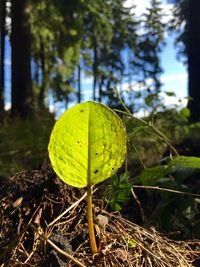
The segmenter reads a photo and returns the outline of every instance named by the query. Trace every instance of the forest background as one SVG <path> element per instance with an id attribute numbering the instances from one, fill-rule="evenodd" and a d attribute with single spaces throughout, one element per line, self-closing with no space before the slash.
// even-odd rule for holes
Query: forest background
<path id="1" fill-rule="evenodd" d="M 140 114 L 151 129 L 137 120 L 129 120 L 123 117 L 129 138 L 128 171 L 129 180 L 136 177 L 133 183 L 137 183 L 139 173 L 141 182 L 146 185 L 154 185 L 161 184 L 175 189 L 193 191 L 197 194 L 199 189 L 196 183 L 191 186 L 191 180 L 186 180 L 198 170 L 188 170 L 184 175 L 179 173 L 180 180 L 173 180 L 165 179 L 163 184 L 163 178 L 172 174 L 163 172 L 162 166 L 158 166 L 165 157 L 173 153 L 169 147 L 169 140 L 176 148 L 180 154 L 190 156 L 200 156 L 199 144 L 200 95 L 199 84 L 200 70 L 199 66 L 200 58 L 199 48 L 200 44 L 200 2 L 193 0 L 174 0 L 168 1 L 172 8 L 171 18 L 166 23 L 163 18 L 168 15 L 163 7 L 163 1 L 151 0 L 143 15 L 138 17 L 136 13 L 137 0 L 127 7 L 127 1 L 121 0 L 71 0 L 67 1 L 45 0 L 38 1 L 24 0 L 0 0 L 0 32 L 1 36 L 0 57 L 0 117 L 1 121 L 0 138 L 0 175 L 4 180 L 22 169 L 38 168 L 47 158 L 47 146 L 51 129 L 55 120 L 55 114 L 50 112 L 50 108 L 56 103 L 66 108 L 85 99 L 85 90 L 83 77 L 90 79 L 92 86 L 92 99 L 106 104 L 112 108 L 119 110 L 124 110 L 124 104 L 132 114 Z M 163 73 L 160 57 L 169 34 L 174 34 L 179 59 L 185 64 L 188 75 L 188 101 L 187 108 L 177 104 L 170 108 L 166 106 L 163 100 L 163 94 L 170 98 L 176 95 L 173 90 L 162 92 L 161 74 Z M 200 221 L 195 219 L 199 212 L 198 203 L 190 199 L 179 199 L 181 203 L 176 210 L 173 205 L 178 200 L 165 195 L 159 205 L 165 204 L 165 216 L 161 218 L 160 226 L 172 229 L 181 226 L 185 236 L 200 236 Z M 6 105 L 5 98 L 6 68 L 5 47 L 6 42 L 10 43 L 11 48 L 10 83 L 10 90 L 11 110 L 5 110 Z M 165 136 L 149 135 L 154 127 L 161 130 Z M 153 178 L 146 180 L 140 177 L 146 177 L 142 171 L 150 171 Z M 154 219 L 159 217 L 161 210 L 157 206 L 157 211 L 154 215 Z M 169 224 L 162 224 L 162 218 L 168 218 Z M 174 219 L 176 214 L 176 224 L 171 223 Z M 189 223 L 190 227 L 184 227 Z M 155 166 L 159 168 L 152 170 Z M 147 212 L 151 213 L 150 208 Z"/>

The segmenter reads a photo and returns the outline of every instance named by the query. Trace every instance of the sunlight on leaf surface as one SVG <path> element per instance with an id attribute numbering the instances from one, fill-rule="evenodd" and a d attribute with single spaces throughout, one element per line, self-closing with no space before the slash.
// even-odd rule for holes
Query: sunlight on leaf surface
<path id="1" fill-rule="evenodd" d="M 84 103 L 78 104 L 66 111 L 57 121 L 51 134 L 49 145 L 48 147 L 50 159 L 54 170 L 61 179 L 68 184 L 75 187 L 82 188 L 88 185 L 93 185 L 105 180 L 114 174 L 122 164 L 124 160 L 126 152 L 126 133 L 122 121 L 110 108 L 100 103 L 90 101 Z"/>

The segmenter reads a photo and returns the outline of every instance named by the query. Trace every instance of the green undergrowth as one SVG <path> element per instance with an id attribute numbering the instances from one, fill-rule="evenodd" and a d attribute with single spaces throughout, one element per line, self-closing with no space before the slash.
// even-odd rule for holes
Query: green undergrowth
<path id="1" fill-rule="evenodd" d="M 49 139 L 50 132 L 54 124 L 54 120 L 52 114 L 45 112 L 43 114 L 39 113 L 25 120 L 18 118 L 13 119 L 6 117 L 1 121 L 0 134 L 0 177 L 7 178 L 20 171 L 30 169 L 38 168 L 47 157 L 47 147 Z"/>
<path id="2" fill-rule="evenodd" d="M 127 202 L 129 206 L 135 204 L 130 201 L 133 197 L 129 188 L 142 185 L 143 189 L 134 189 L 139 200 L 145 216 L 144 224 L 152 225 L 160 231 L 170 234 L 170 238 L 185 239 L 200 238 L 200 222 L 199 218 L 200 202 L 199 191 L 200 167 L 200 123 L 190 124 L 184 112 L 173 110 L 168 110 L 162 113 L 158 113 L 153 117 L 145 118 L 145 123 L 137 119 L 125 117 L 128 139 L 128 145 L 127 168 L 124 170 L 127 175 L 122 174 L 110 179 L 110 183 L 107 187 L 109 190 L 106 196 L 106 203 L 111 209 L 123 211 L 123 204 Z M 160 130 L 162 134 L 157 134 L 155 130 Z M 156 187 L 162 189 L 157 191 Z M 167 189 L 163 191 L 162 188 Z"/>
<path id="3" fill-rule="evenodd" d="M 163 159 L 163 155 L 165 154 L 169 157 L 170 149 L 166 142 L 161 138 L 153 131 L 151 127 L 145 125 L 139 121 L 132 118 L 128 119 L 126 117 L 125 121 L 127 130 L 128 140 L 128 161 L 131 166 L 136 162 L 143 168 L 157 164 L 159 161 Z M 183 110 L 178 111 L 174 109 L 163 111 L 144 119 L 146 122 L 158 129 L 166 136 L 170 144 L 176 147 L 180 144 L 186 140 L 190 140 L 193 142 L 200 143 L 200 122 L 192 124 L 189 123 L 188 118 L 182 111 Z M 192 157 L 192 150 L 191 155 Z"/>

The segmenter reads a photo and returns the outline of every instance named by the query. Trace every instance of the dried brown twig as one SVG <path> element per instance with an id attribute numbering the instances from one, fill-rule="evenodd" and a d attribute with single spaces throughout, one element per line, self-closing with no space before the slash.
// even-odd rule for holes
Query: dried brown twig
<path id="1" fill-rule="evenodd" d="M 198 194 L 187 192 L 176 190 L 166 188 L 162 188 L 157 186 L 152 186 L 136 185 L 131 186 L 134 188 L 142 189 L 146 189 L 155 190 L 168 192 L 178 194 L 191 196 L 200 198 L 200 194 Z"/>
<path id="2" fill-rule="evenodd" d="M 94 198 L 95 210 L 95 219 L 99 218 L 100 215 L 106 219 L 106 224 L 102 224 L 95 220 L 95 228 L 99 253 L 93 256 L 89 248 L 86 214 L 86 204 L 83 200 L 85 196 L 80 197 L 81 192 L 66 186 L 64 188 L 60 183 L 52 193 L 52 181 L 46 180 L 45 189 L 38 199 L 37 194 L 32 194 L 31 203 L 26 200 L 27 195 L 21 191 L 21 195 L 25 199 L 17 209 L 12 206 L 13 200 L 10 194 L 4 194 L 0 191 L 1 196 L 6 200 L 7 205 L 0 203 L 2 220 L 0 224 L 2 240 L 0 240 L 3 253 L 2 257 L 0 261 L 0 265 L 16 267 L 21 266 L 35 266 L 52 264 L 53 260 L 49 257 L 56 254 L 56 258 L 62 262 L 62 256 L 68 259 L 68 263 L 64 262 L 67 266 L 73 267 L 77 266 L 120 267 L 193 267 L 194 261 L 200 258 L 200 241 L 175 241 L 170 239 L 151 228 L 147 229 L 131 222 L 121 217 L 119 213 L 109 213 L 102 209 L 102 204 L 99 200 Z M 13 218 L 19 223 L 19 217 L 22 222 L 20 229 L 20 236 L 17 235 L 17 229 L 13 227 Z M 60 203 L 66 209 L 64 215 L 56 217 L 60 207 Z M 51 238 L 55 234 L 63 240 L 56 242 Z M 38 184 L 32 184 L 32 191 L 37 193 Z M 68 252 L 66 244 L 69 244 L 71 248 Z M 38 178 L 41 180 L 43 176 L 38 174 Z M 44 246 L 46 242 L 50 246 Z M 12 235 L 14 238 L 12 242 Z"/>
<path id="3" fill-rule="evenodd" d="M 83 267 L 87 267 L 83 264 L 78 260 L 66 252 L 61 249 L 49 239 L 46 237 L 42 231 L 38 231 L 37 227 L 35 227 L 32 223 L 31 227 L 39 236 L 41 239 L 45 241 L 52 247 L 60 254 L 64 256 L 70 260 L 74 262 L 79 266 Z"/>

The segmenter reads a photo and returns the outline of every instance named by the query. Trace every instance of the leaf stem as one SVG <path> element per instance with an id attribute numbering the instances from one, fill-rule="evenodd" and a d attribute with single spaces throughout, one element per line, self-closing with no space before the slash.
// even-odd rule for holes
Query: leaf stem
<path id="1" fill-rule="evenodd" d="M 178 153 L 174 146 L 172 146 L 167 136 L 154 126 L 152 122 L 147 122 L 144 120 L 140 118 L 135 117 L 126 106 L 118 92 L 117 89 L 114 89 L 115 92 L 120 102 L 125 110 L 125 112 L 119 110 L 115 110 L 122 113 L 135 119 L 143 124 L 147 126 L 155 132 L 153 133 L 156 133 L 158 137 L 166 143 L 174 153 L 177 157 L 178 155 Z"/>
<path id="2" fill-rule="evenodd" d="M 125 112 L 117 109 L 113 109 L 117 112 L 121 113 L 134 119 L 138 121 L 149 128 L 152 129 L 152 130 L 156 135 L 158 137 L 168 145 L 173 152 L 174 152 L 175 156 L 178 156 L 179 155 L 177 151 L 174 146 L 172 146 L 169 140 L 166 135 L 165 135 L 150 122 L 148 122 L 140 118 L 138 118 L 131 114 L 129 110 L 129 112 Z"/>
<path id="3" fill-rule="evenodd" d="M 91 186 L 89 183 L 87 186 L 87 211 L 88 227 L 89 233 L 90 245 L 92 253 L 94 254 L 98 252 L 96 242 L 94 230 L 93 218 L 92 205 L 92 193 Z"/>

